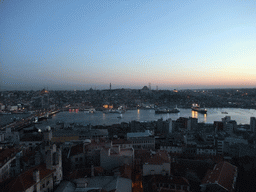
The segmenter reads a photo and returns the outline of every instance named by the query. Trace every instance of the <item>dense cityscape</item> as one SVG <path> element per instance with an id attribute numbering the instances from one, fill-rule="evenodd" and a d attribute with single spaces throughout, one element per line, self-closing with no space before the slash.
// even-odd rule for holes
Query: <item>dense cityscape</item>
<path id="1" fill-rule="evenodd" d="M 256 52 L 256 1 L 210 1 L 196 0 L 190 1 L 160 0 L 64 0 L 58 1 L 0 0 L 0 192 L 256 192 L 256 80 L 255 70 Z"/>
<path id="2" fill-rule="evenodd" d="M 253 191 L 255 186 L 256 138 L 256 117 L 248 116 L 251 121 L 247 124 L 239 124 L 226 111 L 222 113 L 224 117 L 220 119 L 216 119 L 213 123 L 199 122 L 197 117 L 186 117 L 180 116 L 176 119 L 170 118 L 146 121 L 139 121 L 132 119 L 128 122 L 123 122 L 121 117 L 130 111 L 155 111 L 155 113 L 168 114 L 179 113 L 182 108 L 191 109 L 192 114 L 197 113 L 207 116 L 207 110 L 211 108 L 241 108 L 255 110 L 256 106 L 256 89 L 231 89 L 165 90 L 151 89 L 151 85 L 145 86 L 141 89 L 112 89 L 111 84 L 106 90 L 90 90 L 54 91 L 44 89 L 36 91 L 0 91 L 0 117 L 1 121 L 0 144 L 1 149 L 0 154 L 0 183 L 2 191 L 55 191 L 59 192 L 76 191 L 140 191 Z M 58 115 L 71 114 L 94 115 L 98 113 L 107 114 L 117 114 L 121 121 L 112 125 L 92 124 L 83 125 L 77 122 L 69 123 L 62 121 L 50 121 Z M 197 108 L 191 107 L 196 104 Z"/>

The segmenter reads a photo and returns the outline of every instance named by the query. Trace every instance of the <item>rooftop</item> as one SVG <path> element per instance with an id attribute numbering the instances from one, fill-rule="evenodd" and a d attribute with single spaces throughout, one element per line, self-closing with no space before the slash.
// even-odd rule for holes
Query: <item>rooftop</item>
<path id="1" fill-rule="evenodd" d="M 39 165 L 26 171 L 18 176 L 14 178 L 8 183 L 4 189 L 4 191 L 13 192 L 15 192 L 24 191 L 32 186 L 36 183 L 33 179 L 33 171 L 37 169 L 38 171 L 39 169 L 40 179 L 41 180 L 45 178 L 54 172 L 54 170 L 52 170 L 46 169 L 46 164 L 42 164 L 40 165 Z"/>
<path id="2" fill-rule="evenodd" d="M 136 137 L 148 137 L 152 135 L 149 130 L 144 131 L 146 132 L 139 132 L 127 133 L 127 138 Z"/>
<path id="3" fill-rule="evenodd" d="M 15 156 L 20 150 L 15 148 L 8 148 L 0 150 L 0 167 L 2 167 L 7 161 Z"/>
<path id="4" fill-rule="evenodd" d="M 202 182 L 202 184 L 212 184 L 214 183 L 220 186 L 228 191 L 232 190 L 234 178 L 237 176 L 237 167 L 225 161 L 218 163 L 214 168 L 213 170 L 208 170 L 208 171 Z"/>
<path id="5" fill-rule="evenodd" d="M 152 154 L 145 162 L 145 163 L 157 165 L 162 165 L 164 163 L 170 163 L 169 156 L 168 158 L 168 153 L 164 151 L 160 151 L 155 154 Z"/>

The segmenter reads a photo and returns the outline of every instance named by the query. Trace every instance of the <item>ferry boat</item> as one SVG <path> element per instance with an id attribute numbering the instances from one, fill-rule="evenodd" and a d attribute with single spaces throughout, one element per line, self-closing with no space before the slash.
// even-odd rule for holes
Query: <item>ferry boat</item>
<path id="1" fill-rule="evenodd" d="M 192 104 L 192 109 L 191 107 L 192 111 L 197 111 L 198 113 L 205 114 L 207 113 L 207 109 L 203 108 L 199 108 L 201 107 L 197 104 Z"/>

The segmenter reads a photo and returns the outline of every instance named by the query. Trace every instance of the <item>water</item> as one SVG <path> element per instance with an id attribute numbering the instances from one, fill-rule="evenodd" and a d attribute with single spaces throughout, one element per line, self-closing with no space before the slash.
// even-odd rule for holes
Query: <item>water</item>
<path id="1" fill-rule="evenodd" d="M 53 115 L 52 119 L 48 119 L 48 124 L 54 124 L 59 121 L 62 121 L 68 123 L 72 123 L 76 122 L 85 125 L 89 124 L 96 125 L 101 125 L 106 124 L 104 125 L 118 124 L 122 122 L 129 122 L 133 120 L 140 121 L 155 121 L 161 118 L 164 120 L 171 118 L 172 120 L 176 120 L 180 117 L 193 117 L 198 118 L 198 122 L 212 123 L 215 121 L 221 121 L 221 117 L 222 118 L 226 116 L 231 116 L 231 120 L 236 120 L 238 124 L 249 124 L 252 116 L 256 117 L 256 110 L 252 109 L 244 109 L 222 108 L 209 108 L 207 114 L 202 114 L 195 112 L 190 109 L 180 109 L 180 113 L 166 114 L 155 114 L 155 110 L 129 110 L 124 113 L 120 119 L 120 114 L 112 113 L 108 113 L 106 114 L 102 112 L 96 112 L 92 114 L 81 112 L 63 112 Z M 222 112 L 228 112 L 228 114 L 222 114 Z"/>
<path id="2" fill-rule="evenodd" d="M 200 114 L 196 112 L 191 111 L 191 109 L 180 109 L 180 113 L 168 114 L 155 114 L 155 110 L 129 110 L 122 114 L 122 118 L 118 118 L 121 114 L 111 113 L 106 114 L 98 111 L 92 114 L 88 113 L 80 112 L 61 112 L 52 116 L 52 119 L 48 119 L 47 122 L 44 122 L 40 125 L 44 126 L 47 124 L 53 127 L 57 122 L 61 121 L 67 123 L 73 123 L 75 122 L 84 125 L 90 124 L 95 125 L 104 125 L 118 124 L 122 122 L 129 122 L 133 120 L 140 121 L 155 121 L 161 118 L 164 120 L 171 118 L 172 120 L 176 120 L 180 117 L 193 117 L 198 118 L 198 122 L 212 123 L 215 121 L 221 121 L 221 117 L 222 118 L 226 116 L 231 116 L 231 120 L 236 120 L 238 124 L 249 124 L 252 116 L 256 117 L 256 110 L 252 109 L 227 108 L 208 108 L 208 114 Z M 17 114 L 13 115 L 5 115 L 0 116 L 0 120 L 1 124 L 7 123 L 8 122 L 12 122 L 14 117 L 22 118 L 28 116 L 28 114 Z M 222 114 L 222 112 L 228 112 L 228 114 Z"/>

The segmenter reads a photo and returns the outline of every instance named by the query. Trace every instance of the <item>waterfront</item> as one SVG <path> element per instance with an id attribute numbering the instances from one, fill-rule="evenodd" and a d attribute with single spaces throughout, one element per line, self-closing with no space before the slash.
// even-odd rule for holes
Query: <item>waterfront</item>
<path id="1" fill-rule="evenodd" d="M 83 111 L 77 112 L 61 112 L 56 114 L 51 117 L 53 118 L 48 120 L 42 123 L 42 125 L 47 124 L 53 126 L 59 121 L 67 123 L 78 123 L 84 125 L 90 124 L 95 125 L 106 125 L 117 124 L 123 122 L 129 122 L 134 120 L 139 121 L 153 121 L 157 120 L 161 118 L 164 120 L 171 118 L 172 120 L 176 120 L 180 117 L 191 117 L 198 118 L 198 122 L 212 123 L 215 121 L 221 121 L 221 117 L 222 118 L 226 116 L 231 116 L 231 120 L 236 120 L 238 124 L 249 124 L 252 116 L 256 117 L 256 110 L 254 109 L 227 108 L 209 108 L 207 114 L 202 114 L 195 112 L 190 109 L 183 109 L 181 108 L 179 113 L 161 114 L 155 114 L 155 110 L 129 110 L 120 116 L 120 114 L 114 113 L 104 113 L 100 111 L 96 111 L 95 113 L 84 113 Z M 11 115 L 4 115 L 0 116 L 1 124 L 2 125 L 7 123 L 11 123 L 15 118 L 20 119 L 29 116 L 28 114 L 13 114 Z M 221 112 L 226 112 L 229 114 L 224 114 Z"/>
<path id="2" fill-rule="evenodd" d="M 129 122 L 134 120 L 139 121 L 153 121 L 157 120 L 161 118 L 164 120 L 171 118 L 172 120 L 176 120 L 180 117 L 193 117 L 198 118 L 198 122 L 212 123 L 215 121 L 221 121 L 221 117 L 222 118 L 226 116 L 231 116 L 231 120 L 236 120 L 238 124 L 250 124 L 250 116 L 256 116 L 256 110 L 252 109 L 223 108 L 209 108 L 207 114 L 201 114 L 196 112 L 192 112 L 191 109 L 180 109 L 180 113 L 164 114 L 155 114 L 155 110 L 129 110 L 120 116 L 120 114 L 114 113 L 107 113 L 107 114 L 98 111 L 92 114 L 88 113 L 80 112 L 61 112 L 52 116 L 52 119 L 48 119 L 48 124 L 53 125 L 60 121 L 67 123 L 77 123 L 85 125 L 89 124 L 96 125 L 101 125 L 105 124 L 106 125 L 117 124 L 123 122 Z M 221 112 L 228 112 L 228 114 L 224 114 Z"/>

